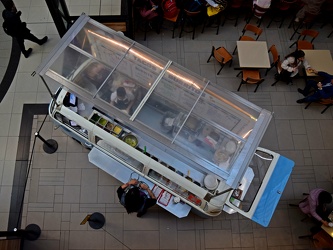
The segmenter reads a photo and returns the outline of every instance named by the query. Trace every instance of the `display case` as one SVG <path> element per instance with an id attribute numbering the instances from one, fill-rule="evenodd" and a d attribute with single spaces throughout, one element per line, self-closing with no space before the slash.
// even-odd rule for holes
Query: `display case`
<path id="1" fill-rule="evenodd" d="M 159 187 L 173 195 L 181 198 L 182 203 L 194 208 L 199 213 L 206 216 L 216 216 L 221 212 L 229 195 L 247 180 L 243 178 L 247 171 L 252 170 L 249 166 L 252 159 L 272 117 L 271 113 L 226 90 L 220 90 L 213 83 L 122 35 L 92 20 L 87 15 L 82 15 L 36 71 L 46 84 L 56 84 L 60 86 L 50 105 L 49 112 L 54 121 L 68 134 L 81 142 L 85 146 L 101 152 L 123 166 L 123 171 L 133 171 L 150 183 Z"/>

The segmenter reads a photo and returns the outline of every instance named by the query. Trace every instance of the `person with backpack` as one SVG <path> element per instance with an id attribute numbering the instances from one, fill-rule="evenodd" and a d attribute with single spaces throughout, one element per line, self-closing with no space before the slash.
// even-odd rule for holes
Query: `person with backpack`
<path id="1" fill-rule="evenodd" d="M 25 49 L 24 40 L 29 40 L 36 43 L 40 45 L 43 45 L 48 39 L 47 35 L 41 39 L 39 39 L 31 33 L 29 29 L 27 28 L 26 23 L 21 21 L 20 17 L 21 15 L 21 11 L 17 11 L 16 7 L 13 1 L 9 0 L 4 2 L 5 9 L 2 13 L 2 16 L 4 20 L 3 24 L 3 28 L 6 34 L 15 38 L 16 38 L 17 41 L 21 51 L 26 58 L 28 58 L 32 51 L 32 47 L 27 50 Z"/>
<path id="2" fill-rule="evenodd" d="M 141 217 L 146 213 L 148 209 L 156 204 L 157 200 L 154 194 L 150 189 L 147 184 L 141 183 L 135 179 L 131 179 L 130 181 L 120 186 L 117 190 L 118 197 L 120 202 L 125 208 L 128 214 L 129 213 L 137 212 L 137 217 Z"/>

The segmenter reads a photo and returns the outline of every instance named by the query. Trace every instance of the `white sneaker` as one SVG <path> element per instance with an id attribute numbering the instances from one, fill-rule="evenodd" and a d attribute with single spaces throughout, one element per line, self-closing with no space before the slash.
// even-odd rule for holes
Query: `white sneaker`
<path id="1" fill-rule="evenodd" d="M 299 19 L 299 18 L 296 17 L 294 21 L 297 22 L 301 21 Z"/>

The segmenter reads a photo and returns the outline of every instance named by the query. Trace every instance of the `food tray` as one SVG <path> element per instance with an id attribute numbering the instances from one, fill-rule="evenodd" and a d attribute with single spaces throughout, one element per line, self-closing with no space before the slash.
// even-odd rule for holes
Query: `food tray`
<path id="1" fill-rule="evenodd" d="M 95 113 L 95 115 L 94 113 L 90 119 L 90 123 L 91 122 L 95 124 L 100 118 L 100 116 L 99 115 Z"/>
<path id="2" fill-rule="evenodd" d="M 108 132 L 112 132 L 115 125 L 113 123 L 109 122 L 108 122 L 105 127 L 105 130 Z"/>
<path id="3" fill-rule="evenodd" d="M 113 129 L 113 133 L 117 136 L 121 136 L 119 135 L 121 134 L 123 130 L 120 126 L 116 125 L 115 125 Z"/>

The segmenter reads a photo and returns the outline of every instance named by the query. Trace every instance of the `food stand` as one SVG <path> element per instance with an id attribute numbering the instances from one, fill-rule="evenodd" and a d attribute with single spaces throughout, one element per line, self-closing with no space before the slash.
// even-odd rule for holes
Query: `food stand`
<path id="1" fill-rule="evenodd" d="M 191 210 L 204 217 L 217 216 L 224 210 L 229 213 L 238 212 L 265 226 L 269 223 L 294 164 L 291 160 L 271 151 L 258 147 L 272 117 L 271 113 L 226 90 L 217 89 L 210 81 L 194 73 L 122 35 L 100 24 L 83 14 L 74 24 L 36 71 L 45 83 L 60 85 L 49 106 L 49 115 L 65 133 L 92 149 L 88 155 L 90 162 L 121 181 L 126 182 L 134 175 L 148 184 L 158 197 L 157 204 L 179 217 L 185 217 Z M 269 193 L 269 205 L 265 204 Z"/>

